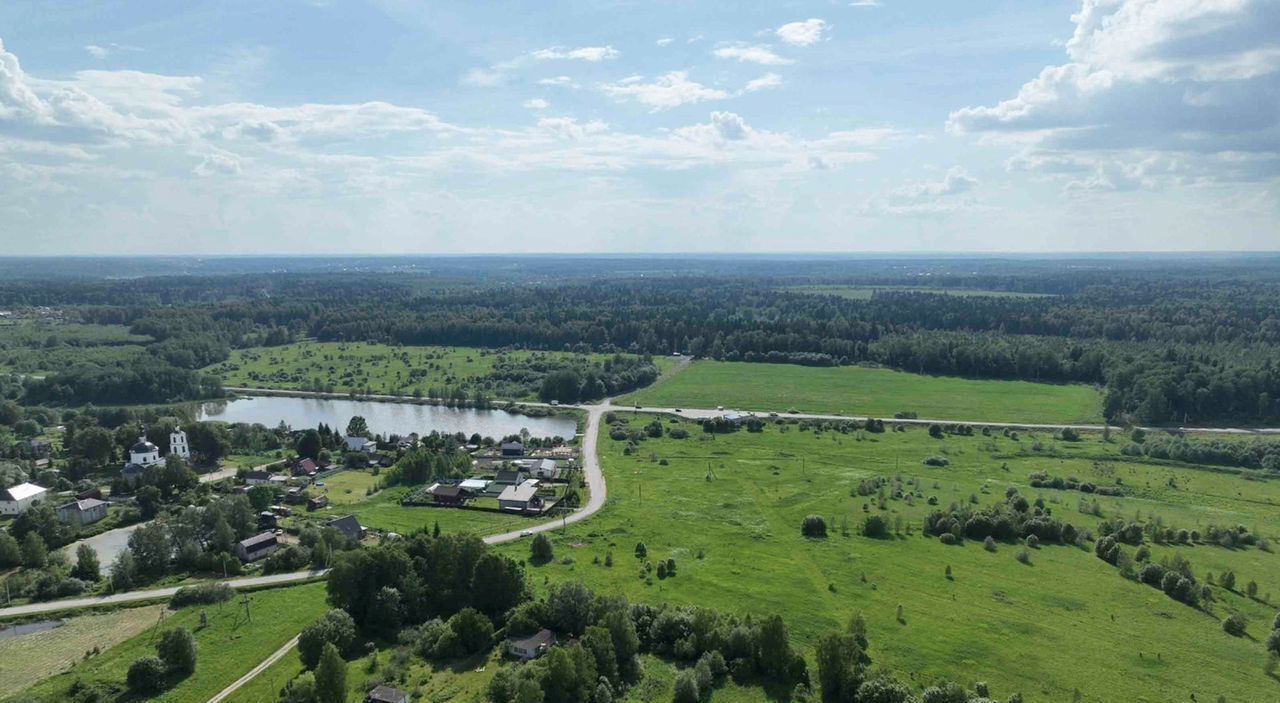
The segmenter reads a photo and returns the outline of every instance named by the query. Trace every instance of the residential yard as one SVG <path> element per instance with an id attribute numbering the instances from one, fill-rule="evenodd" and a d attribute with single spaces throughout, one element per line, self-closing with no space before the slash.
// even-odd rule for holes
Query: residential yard
<path id="1" fill-rule="evenodd" d="M 920 375 L 885 369 L 857 367 L 806 367 L 797 365 L 707 361 L 694 361 L 687 369 L 659 383 L 617 400 L 618 404 L 673 408 L 713 408 L 719 406 L 784 413 L 792 409 L 805 413 L 838 414 L 891 418 L 898 412 L 916 412 L 919 417 L 969 421 L 1047 423 L 1100 423 L 1102 419 L 1102 394 L 1090 386 L 1041 384 L 1020 381 L 982 380 Z"/>
<path id="2" fill-rule="evenodd" d="M 580 355 L 565 352 L 508 351 L 461 347 L 427 346 L 406 347 L 367 343 L 301 342 L 289 345 L 235 350 L 227 361 L 208 367 L 206 371 L 222 376 L 224 385 L 276 389 L 416 395 L 443 397 L 452 389 L 462 388 L 470 393 L 481 392 L 490 398 L 526 400 L 535 398 L 540 370 L 575 358 L 597 363 L 610 355 L 596 354 Z M 667 369 L 672 363 L 666 358 L 654 358 L 659 370 Z"/>
<path id="3" fill-rule="evenodd" d="M 400 501 L 417 487 L 404 487 L 398 486 L 383 490 L 369 497 L 359 494 L 359 500 L 339 503 L 331 487 L 330 492 L 331 507 L 312 513 L 298 513 L 303 516 L 322 517 L 327 520 L 345 515 L 355 515 L 364 527 L 381 531 L 408 534 L 420 529 L 432 529 L 437 524 L 445 532 L 471 532 L 482 536 L 501 533 L 539 522 L 546 518 L 535 518 L 478 510 L 425 506 L 401 506 Z M 497 507 L 496 499 L 479 499 L 476 504 Z M 343 472 L 340 476 L 355 472 Z M 326 479 L 326 487 L 331 486 Z"/>
<path id="4" fill-rule="evenodd" d="M 66 619 L 60 627 L 0 641 L 0 690 L 7 695 L 19 692 L 56 672 L 64 671 L 82 661 L 87 653 L 95 648 L 106 650 L 154 625 L 164 605 L 150 605 L 133 608 L 123 608 L 105 613 L 86 615 Z"/>
<path id="5" fill-rule="evenodd" d="M 856 611 L 868 620 L 872 659 L 920 685 L 939 677 L 988 682 L 999 700 L 1017 691 L 1036 701 L 1136 701 L 1197 700 L 1260 701 L 1280 698 L 1280 682 L 1264 674 L 1264 640 L 1280 602 L 1280 556 L 1256 547 L 1229 549 L 1214 545 L 1153 546 L 1154 560 L 1176 553 L 1189 559 L 1198 578 L 1234 570 L 1238 593 L 1214 585 L 1207 612 L 1174 601 L 1158 589 L 1126 579 L 1087 548 L 1047 545 L 1031 550 L 1029 566 L 1014 559 L 1023 546 L 1001 542 L 993 554 L 971 540 L 952 547 L 921 535 L 922 520 L 934 507 L 977 500 L 982 507 L 1001 501 L 1011 485 L 1031 501 L 1041 498 L 1055 517 L 1090 530 L 1103 518 L 1159 520 L 1165 525 L 1204 531 L 1209 525 L 1241 525 L 1274 541 L 1280 531 L 1280 480 L 1249 480 L 1231 471 L 1138 461 L 1119 454 L 1124 438 L 1109 442 L 1094 434 L 1079 442 L 1061 442 L 1046 433 L 932 439 L 923 428 L 881 433 L 823 431 L 801 424 L 768 425 L 764 432 L 707 436 L 693 423 L 676 421 L 691 432 L 688 439 L 648 439 L 626 455 L 626 441 L 599 439 L 611 500 L 593 519 L 552 534 L 556 560 L 530 569 L 530 582 L 541 592 L 546 581 L 579 580 L 601 593 L 623 594 L 636 601 L 706 606 L 755 617 L 777 612 L 786 619 L 796 644 L 809 652 L 820 633 L 843 627 Z M 1029 486 L 1028 476 L 1036 471 L 1129 488 L 1132 494 L 1116 498 Z M 858 481 L 877 476 L 919 480 L 924 498 L 899 499 L 855 495 Z M 646 576 L 633 552 L 638 541 L 647 545 L 647 560 L 676 559 L 677 576 L 663 580 Z M 804 539 L 799 528 L 806 515 L 824 516 L 831 530 L 827 539 Z M 891 538 L 873 539 L 860 535 L 867 515 L 882 515 L 893 528 Z M 1219 621 L 1236 610 L 1247 616 L 1250 638 L 1225 635 Z M 499 548 L 526 560 L 529 544 L 513 543 Z M 950 465 L 938 469 L 921 464 L 929 456 L 946 457 Z M 1241 593 L 1249 580 L 1260 584 L 1256 599 Z M 638 415 L 631 426 L 644 426 L 653 416 Z M 614 566 L 602 565 L 611 552 Z"/>
<path id="6" fill-rule="evenodd" d="M 67 689 L 74 682 L 95 683 L 117 690 L 123 690 L 125 673 L 130 663 L 140 657 L 154 654 L 154 646 L 161 630 L 179 627 L 190 629 L 197 639 L 199 650 L 198 666 L 194 674 L 180 681 L 152 700 L 180 703 L 202 703 L 254 667 L 326 610 L 324 583 L 314 583 L 251 593 L 248 616 L 238 599 L 219 606 L 194 606 L 176 612 L 168 611 L 162 624 L 154 617 L 147 618 L 144 631 L 83 661 L 70 670 L 43 681 L 26 692 L 25 696 L 38 701 L 67 701 Z M 209 625 L 202 629 L 198 627 L 200 610 L 208 613 Z"/>

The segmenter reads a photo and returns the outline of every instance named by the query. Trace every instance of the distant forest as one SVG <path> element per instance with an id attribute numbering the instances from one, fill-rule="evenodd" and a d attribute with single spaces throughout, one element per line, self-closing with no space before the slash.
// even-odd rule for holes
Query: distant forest
<path id="1" fill-rule="evenodd" d="M 122 325 L 150 339 L 146 355 L 73 366 L 47 378 L 25 381 L 29 402 L 156 402 L 218 393 L 216 381 L 200 377 L 199 369 L 225 359 L 232 348 L 281 344 L 303 339 L 658 354 L 682 353 L 728 360 L 817 365 L 878 364 L 909 371 L 970 377 L 1089 383 L 1105 387 L 1108 419 L 1155 424 L 1280 422 L 1280 256 L 991 258 L 913 258 L 691 257 L 359 259 L 344 268 L 331 258 L 304 259 L 300 270 L 269 272 L 260 260 L 244 260 L 245 274 L 223 272 L 227 259 L 193 273 L 108 279 L 61 262 L 55 274 L 42 278 L 8 260 L 0 261 L 0 305 L 10 309 L 57 308 L 73 321 Z M 796 288 L 816 285 L 872 288 L 863 299 Z M 951 289 L 1048 294 L 1033 297 L 948 294 Z M 120 384 L 103 376 L 126 371 Z"/>

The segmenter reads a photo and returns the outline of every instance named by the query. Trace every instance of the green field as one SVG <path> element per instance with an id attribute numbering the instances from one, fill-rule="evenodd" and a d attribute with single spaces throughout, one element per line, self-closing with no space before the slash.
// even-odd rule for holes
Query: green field
<path id="1" fill-rule="evenodd" d="M 206 371 L 222 376 L 224 385 L 259 388 L 412 395 L 416 392 L 428 396 L 443 389 L 464 388 L 471 392 L 482 391 L 492 398 L 526 400 L 534 397 L 527 384 L 494 377 L 495 364 L 508 359 L 540 364 L 577 357 L 599 362 L 609 356 L 600 354 L 578 355 L 565 352 L 502 351 L 476 348 L 431 346 L 397 347 L 383 344 L 302 342 L 296 344 L 235 350 L 227 361 L 208 367 Z M 672 365 L 669 359 L 654 358 L 661 371 Z"/>
<path id="2" fill-rule="evenodd" d="M 810 285 L 787 287 L 787 291 L 823 295 L 830 295 L 853 300 L 871 300 L 876 292 L 913 292 L 966 297 L 997 297 L 1020 298 L 1048 297 L 1052 294 L 961 288 L 919 287 L 905 286 L 859 286 L 837 285 Z"/>
<path id="3" fill-rule="evenodd" d="M 137 658 L 154 654 L 154 646 L 161 630 L 182 627 L 191 630 L 197 639 L 199 650 L 198 665 L 195 673 L 150 700 L 202 703 L 250 670 L 326 610 L 323 582 L 251 593 L 248 617 L 238 600 L 220 606 L 194 606 L 176 612 L 166 611 L 167 616 L 161 623 L 153 611 L 133 611 L 150 617 L 150 628 L 81 662 L 71 670 L 44 680 L 23 694 L 37 701 L 65 701 L 68 687 L 78 680 L 122 689 L 127 668 Z M 200 610 L 208 613 L 209 625 L 202 629 L 198 627 Z M 13 691 L 5 691 L 5 696 L 12 696 Z"/>
<path id="4" fill-rule="evenodd" d="M 150 337 L 131 334 L 126 326 L 20 320 L 0 324 L 0 372 L 45 375 L 78 363 L 91 363 L 104 364 L 127 360 L 145 353 L 144 344 L 152 341 Z"/>
<path id="5" fill-rule="evenodd" d="M 616 402 L 651 407 L 713 408 L 718 406 L 751 410 L 785 412 L 792 409 L 805 413 L 863 415 L 891 418 L 897 412 L 915 412 L 921 418 L 969 421 L 1044 423 L 1101 423 L 1102 395 L 1089 386 L 1040 384 L 1020 381 L 982 380 L 920 375 L 878 368 L 850 367 L 808 367 L 784 364 L 757 364 L 737 362 L 697 361 L 681 372 L 650 387 L 621 398 Z"/>
<path id="6" fill-rule="evenodd" d="M 875 498 L 850 495 L 859 480 L 875 476 L 920 478 L 924 497 L 936 497 L 942 507 L 976 497 L 983 506 L 1000 501 L 1012 485 L 1030 500 L 1042 497 L 1054 515 L 1081 528 L 1094 528 L 1100 517 L 1080 512 L 1081 500 L 1096 500 L 1080 492 L 1030 488 L 1027 475 L 1039 470 L 1113 486 L 1118 478 L 1134 493 L 1124 497 L 1096 497 L 1103 517 L 1159 519 L 1166 525 L 1204 530 L 1208 525 L 1242 525 L 1273 540 L 1280 531 L 1280 481 L 1248 480 L 1232 472 L 1130 461 L 1097 435 L 1069 444 L 1046 435 L 930 438 L 924 429 L 874 434 L 806 431 L 800 424 L 769 425 L 764 432 L 710 436 L 688 422 L 689 439 L 649 439 L 627 456 L 624 442 L 600 438 L 610 500 L 601 513 L 555 536 L 556 561 L 531 569 L 531 583 L 580 579 L 599 592 L 626 594 L 631 600 L 705 606 L 746 615 L 782 614 L 796 643 L 808 652 L 819 634 L 843 626 L 854 612 L 867 617 L 873 659 L 920 686 L 939 677 L 989 682 L 997 699 L 1019 690 L 1031 701 L 1137 701 L 1196 700 L 1260 701 L 1280 698 L 1280 682 L 1263 674 L 1263 644 L 1280 595 L 1280 556 L 1255 547 L 1231 550 L 1216 546 L 1153 547 L 1155 559 L 1176 552 L 1189 558 L 1198 577 L 1233 569 L 1240 585 L 1254 579 L 1261 587 L 1257 599 L 1216 587 L 1208 612 L 1173 601 L 1157 589 L 1126 579 L 1087 548 L 1047 545 L 1031 551 L 1031 566 L 1014 559 L 1021 546 L 1002 543 L 993 554 L 974 541 L 951 547 L 921 534 L 922 519 L 933 508 L 924 500 L 887 499 L 883 511 Z M 646 543 L 650 560 L 675 558 L 678 576 L 646 584 L 633 551 L 637 541 Z M 888 540 L 862 537 L 858 527 L 869 512 L 903 526 Z M 804 539 L 798 530 L 804 516 L 825 515 L 832 533 L 826 540 Z M 1236 610 L 1249 617 L 1249 639 L 1223 633 L 1219 620 Z M 499 548 L 525 559 L 529 545 L 516 543 Z M 923 457 L 949 457 L 947 468 L 925 467 Z M 600 564 L 610 552 L 614 567 Z M 895 615 L 902 605 L 905 625 Z"/>

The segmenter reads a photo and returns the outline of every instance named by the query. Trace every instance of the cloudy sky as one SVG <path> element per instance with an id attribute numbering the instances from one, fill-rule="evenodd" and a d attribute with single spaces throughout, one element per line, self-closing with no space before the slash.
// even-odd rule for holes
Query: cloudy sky
<path id="1" fill-rule="evenodd" d="M 1280 0 L 933 0 L 725 1 L 423 2 L 408 0 L 127 0 L 4 0 L 0 5 L 0 242 L 5 254 L 790 251 L 1060 251 L 1280 249 Z"/>

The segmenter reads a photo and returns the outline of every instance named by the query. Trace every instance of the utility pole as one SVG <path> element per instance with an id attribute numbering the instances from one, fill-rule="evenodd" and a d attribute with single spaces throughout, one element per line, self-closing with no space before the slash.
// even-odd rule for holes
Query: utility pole
<path id="1" fill-rule="evenodd" d="M 241 603 L 243 604 L 245 610 L 247 621 L 251 623 L 251 613 L 249 605 L 250 601 L 249 595 L 247 593 L 243 595 Z"/>

